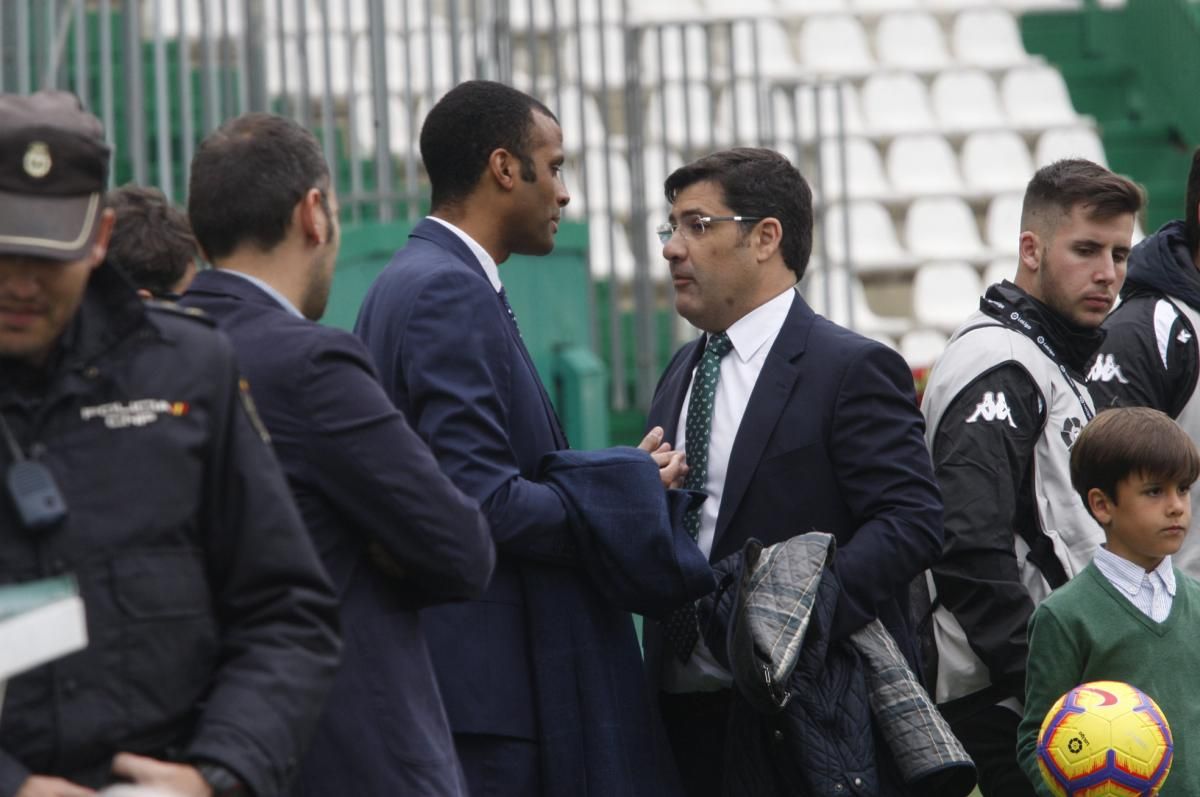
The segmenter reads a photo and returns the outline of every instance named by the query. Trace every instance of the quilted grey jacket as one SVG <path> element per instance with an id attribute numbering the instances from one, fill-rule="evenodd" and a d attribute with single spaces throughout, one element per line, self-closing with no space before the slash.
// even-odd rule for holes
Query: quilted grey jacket
<path id="1" fill-rule="evenodd" d="M 706 643 L 731 671 L 736 687 L 726 750 L 724 794 L 732 796 L 807 795 L 826 797 L 906 795 L 964 797 L 976 785 L 973 763 L 912 672 L 891 635 L 875 620 L 843 642 L 830 642 L 829 629 L 839 590 L 835 569 L 830 568 L 835 546 L 833 536 L 813 531 L 766 548 L 756 540 L 715 566 L 723 588 L 701 602 L 700 617 L 707 620 Z"/>

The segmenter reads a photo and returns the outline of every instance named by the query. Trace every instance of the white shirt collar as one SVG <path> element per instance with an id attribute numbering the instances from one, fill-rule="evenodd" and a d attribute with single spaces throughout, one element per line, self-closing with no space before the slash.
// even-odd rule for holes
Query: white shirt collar
<path id="1" fill-rule="evenodd" d="M 774 338 L 783 324 L 794 300 L 796 293 L 794 286 L 746 314 L 731 325 L 726 332 L 733 346 L 734 351 L 743 363 L 748 363 L 766 341 Z"/>
<path id="2" fill-rule="evenodd" d="M 267 294 L 279 304 L 284 310 L 298 318 L 304 318 L 303 314 L 281 293 L 271 285 L 261 279 L 246 273 L 230 269 L 221 269 L 222 273 L 233 274 L 253 284 Z"/>
<path id="3" fill-rule="evenodd" d="M 1146 578 L 1157 578 L 1172 597 L 1176 594 L 1176 583 L 1171 556 L 1166 556 L 1154 570 L 1149 573 L 1139 566 L 1109 551 L 1104 545 L 1096 549 L 1094 559 L 1097 566 L 1113 585 L 1132 596 L 1139 594 Z"/>
<path id="4" fill-rule="evenodd" d="M 425 218 L 437 222 L 451 231 L 464 242 L 476 257 L 496 292 L 499 293 L 503 287 L 499 276 L 497 264 L 487 251 L 469 235 L 453 224 L 443 219 L 431 215 Z"/>

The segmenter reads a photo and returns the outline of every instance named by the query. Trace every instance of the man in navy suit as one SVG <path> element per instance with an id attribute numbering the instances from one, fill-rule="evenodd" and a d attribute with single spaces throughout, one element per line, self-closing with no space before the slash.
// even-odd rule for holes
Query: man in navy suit
<path id="1" fill-rule="evenodd" d="M 308 755 L 300 762 L 293 795 L 467 795 L 416 609 L 427 604 L 476 597 L 486 588 L 494 564 L 495 550 L 477 503 L 457 490 L 439 470 L 432 454 L 385 395 L 361 342 L 351 334 L 314 323 L 325 311 L 338 247 L 337 203 L 318 141 L 292 120 L 267 114 L 248 114 L 226 123 L 202 142 L 192 163 L 188 210 L 197 240 L 215 268 L 198 274 L 182 303 L 209 312 L 230 337 L 306 524 L 339 591 L 345 643 L 342 666 Z"/>
<path id="2" fill-rule="evenodd" d="M 750 537 L 769 545 L 815 529 L 835 535 L 837 546 L 834 566 L 842 588 L 834 618 L 834 637 L 842 638 L 878 617 L 916 669 L 916 645 L 907 620 L 906 587 L 940 554 L 942 505 L 926 448 L 910 370 L 896 352 L 817 316 L 795 289 L 807 266 L 812 244 L 813 209 L 810 188 L 797 170 L 780 154 L 764 149 L 735 149 L 712 154 L 678 169 L 665 182 L 666 197 L 672 204 L 669 222 L 658 229 L 674 285 L 676 311 L 705 334 L 680 349 L 664 371 L 650 409 L 648 423 L 666 429 L 665 438 L 689 458 L 688 486 L 708 493 L 690 528 L 712 563 L 739 551 Z M 647 673 L 657 690 L 668 735 L 688 795 L 721 794 L 731 678 L 698 637 L 695 615 L 683 609 L 667 622 L 646 624 Z"/>
<path id="3" fill-rule="evenodd" d="M 585 628 L 560 629 L 563 645 L 554 648 L 537 628 L 537 617 L 561 595 L 589 589 L 569 527 L 569 511 L 561 495 L 537 477 L 542 456 L 568 447 L 557 417 L 520 336 L 496 267 L 512 254 L 544 255 L 551 252 L 562 209 L 570 199 L 562 180 L 562 133 L 553 114 L 534 98 L 499 83 L 472 80 L 453 89 L 433 107 L 420 134 L 422 157 L 432 185 L 432 210 L 370 289 L 355 327 L 375 358 L 385 388 L 433 450 L 444 473 L 482 505 L 498 548 L 496 571 L 487 593 L 479 600 L 425 610 L 426 628 L 459 754 L 473 795 L 578 794 L 551 775 L 562 770 L 556 755 L 541 750 L 559 749 L 559 739 L 584 727 L 590 736 L 595 717 L 578 716 L 570 707 L 576 696 L 610 688 L 606 680 L 625 678 L 618 654 L 632 653 L 632 676 L 643 689 L 636 652 L 586 648 Z M 605 774 L 633 778 L 626 791 L 598 790 L 593 793 L 658 793 L 651 773 L 620 772 L 626 759 L 594 748 L 587 783 Z M 661 429 L 641 443 L 657 459 L 663 484 L 674 482 L 684 470 L 678 454 L 660 447 Z M 547 694 L 547 667 L 557 681 L 572 679 L 570 694 Z"/>

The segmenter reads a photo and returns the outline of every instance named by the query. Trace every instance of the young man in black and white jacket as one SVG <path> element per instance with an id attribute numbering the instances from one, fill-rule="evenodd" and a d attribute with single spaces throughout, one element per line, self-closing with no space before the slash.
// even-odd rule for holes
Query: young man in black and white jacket
<path id="1" fill-rule="evenodd" d="M 959 328 L 931 372 L 922 406 L 927 422 L 926 436 L 945 503 L 943 558 L 930 571 L 928 581 L 933 596 L 932 631 L 937 650 L 936 673 L 928 673 L 937 702 L 977 766 L 983 797 L 1021 797 L 1035 793 L 1017 763 L 1015 748 L 1024 692 L 1027 623 L 1036 603 L 1088 564 L 1103 535 L 1074 493 L 1069 479 L 1069 449 L 1095 411 L 1083 375 L 1104 337 L 1099 327 L 1114 303 L 1123 280 L 1135 216 L 1144 201 L 1138 186 L 1087 160 L 1065 160 L 1040 169 L 1027 186 L 1022 215 L 1016 284 L 1005 281 L 988 289 L 977 312 Z"/>

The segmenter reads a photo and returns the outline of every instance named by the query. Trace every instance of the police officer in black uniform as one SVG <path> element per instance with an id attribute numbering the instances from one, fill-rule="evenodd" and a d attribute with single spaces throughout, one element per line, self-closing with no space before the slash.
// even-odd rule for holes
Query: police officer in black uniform
<path id="1" fill-rule="evenodd" d="M 318 715 L 337 662 L 336 602 L 236 370 L 233 351 L 209 321 L 169 306 L 146 306 L 114 268 L 103 263 L 114 215 L 102 208 L 109 156 L 100 123 L 66 93 L 42 93 L 29 96 L 0 95 L 0 477 L 0 584 L 70 573 L 76 578 L 87 610 L 88 648 L 10 680 L 0 716 L 0 797 L 72 797 L 121 779 L 190 795 L 276 795 L 284 790 Z"/>

